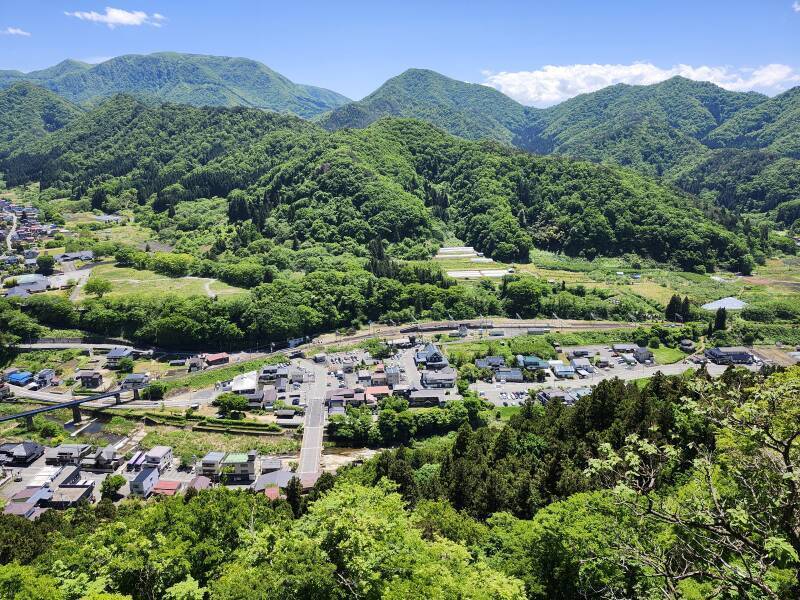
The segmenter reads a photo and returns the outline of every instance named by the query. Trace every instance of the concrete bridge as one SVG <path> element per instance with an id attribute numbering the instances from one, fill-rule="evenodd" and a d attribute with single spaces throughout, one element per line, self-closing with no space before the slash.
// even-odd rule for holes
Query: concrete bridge
<path id="1" fill-rule="evenodd" d="M 33 428 L 33 418 L 35 415 L 61 409 L 70 408 L 72 409 L 74 423 L 79 423 L 82 419 L 80 411 L 80 405 L 87 402 L 97 401 L 107 398 L 114 398 L 114 404 L 120 404 L 122 390 L 117 389 L 90 396 L 88 396 L 61 403 L 40 407 L 12 415 L 0 416 L 0 423 L 18 419 L 24 419 L 29 430 Z"/>

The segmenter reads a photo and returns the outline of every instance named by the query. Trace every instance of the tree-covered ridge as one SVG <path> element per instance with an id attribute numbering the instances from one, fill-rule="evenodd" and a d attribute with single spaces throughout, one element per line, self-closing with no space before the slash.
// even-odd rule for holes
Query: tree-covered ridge
<path id="1" fill-rule="evenodd" d="M 53 93 L 31 84 L 22 82 L 15 84 L 11 87 L 0 91 L 0 158 L 3 158 L 17 148 L 63 127 L 82 113 L 81 109 Z"/>
<path id="2" fill-rule="evenodd" d="M 349 103 L 322 117 L 321 123 L 327 128 L 364 127 L 384 116 L 399 116 L 423 119 L 455 135 L 471 139 L 489 138 L 537 153 L 562 154 L 599 163 L 627 166 L 650 176 L 663 177 L 690 192 L 712 190 L 724 207 L 760 210 L 765 194 L 752 186 L 751 175 L 740 176 L 742 162 L 735 153 L 713 153 L 713 148 L 760 149 L 769 152 L 755 158 L 761 168 L 781 157 L 798 157 L 798 88 L 771 99 L 756 93 L 731 92 L 713 84 L 676 77 L 658 84 L 637 86 L 620 84 L 573 98 L 547 109 L 526 108 L 491 88 L 456 81 L 430 71 L 412 69 L 390 80 L 360 102 Z M 725 184 L 702 164 L 712 164 L 729 175 Z M 787 164 L 778 164 L 769 170 L 785 170 Z"/>
<path id="3" fill-rule="evenodd" d="M 700 155 L 673 170 L 669 177 L 677 186 L 691 193 L 703 196 L 709 194 L 718 205 L 735 210 L 758 211 L 769 211 L 787 202 L 800 198 L 800 160 L 781 156 L 773 151 L 719 148 Z"/>
<path id="4" fill-rule="evenodd" d="M 746 269 L 748 249 L 744 241 L 707 218 L 693 206 L 692 199 L 629 171 L 554 157 L 538 157 L 497 144 L 465 141 L 416 120 L 384 119 L 363 130 L 345 130 L 329 133 L 301 120 L 250 109 L 193 108 L 173 105 L 149 106 L 125 95 L 108 101 L 61 130 L 12 154 L 1 166 L 11 184 L 35 180 L 78 198 L 87 195 L 102 209 L 106 196 L 133 196 L 157 213 L 173 214 L 176 203 L 215 196 L 228 197 L 230 222 L 245 223 L 278 242 L 353 243 L 363 248 L 374 238 L 408 245 L 438 239 L 446 228 L 488 255 L 507 261 L 526 261 L 532 245 L 587 256 L 633 253 L 690 268 L 723 266 Z"/>
<path id="5" fill-rule="evenodd" d="M 344 105 L 321 118 L 320 122 L 326 129 L 362 128 L 383 117 L 388 116 L 416 118 L 427 121 L 450 133 L 469 139 L 491 138 L 511 144 L 524 124 L 527 109 L 507 96 L 487 86 L 454 80 L 433 71 L 421 69 L 410 69 L 390 79 L 362 100 Z"/>
<path id="6" fill-rule="evenodd" d="M 713 147 L 761 148 L 786 156 L 800 158 L 800 87 L 795 87 L 779 95 L 769 99 L 748 110 L 739 113 L 708 135 L 707 142 Z"/>
<path id="7" fill-rule="evenodd" d="M 189 104 L 197 106 L 243 106 L 291 113 L 308 118 L 349 102 L 346 97 L 327 89 L 295 83 L 260 63 L 249 59 L 163 52 L 147 55 L 123 55 L 92 66 L 74 61 L 65 61 L 51 68 L 27 74 L 10 71 L 0 72 L 0 85 L 24 80 L 36 83 L 75 103 L 92 104 L 119 93 L 129 93 L 145 99 Z"/>

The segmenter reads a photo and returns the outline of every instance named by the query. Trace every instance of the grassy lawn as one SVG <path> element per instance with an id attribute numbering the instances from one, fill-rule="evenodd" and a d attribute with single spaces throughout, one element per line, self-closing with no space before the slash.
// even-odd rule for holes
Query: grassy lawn
<path id="1" fill-rule="evenodd" d="M 263 454 L 282 454 L 297 451 L 300 445 L 298 440 L 280 437 L 261 437 L 253 435 L 237 435 L 192 431 L 165 426 L 148 427 L 148 432 L 140 443 L 142 448 L 147 449 L 157 445 L 165 445 L 172 446 L 175 455 L 181 458 L 183 464 L 191 464 L 193 460 L 200 459 L 209 451 L 216 450 L 227 452 L 245 452 L 254 449 Z"/>
<path id="2" fill-rule="evenodd" d="M 122 225 L 115 225 L 109 228 L 99 230 L 94 232 L 95 237 L 100 240 L 117 242 L 125 244 L 132 245 L 142 248 L 149 242 L 153 242 L 154 232 L 135 223 L 126 223 Z"/>
<path id="3" fill-rule="evenodd" d="M 493 408 L 489 411 L 490 415 L 490 424 L 495 424 L 499 425 L 506 422 L 514 415 L 521 411 L 521 406 L 502 406 L 500 407 Z M 500 415 L 500 420 L 496 419 L 498 414 Z"/>
<path id="4" fill-rule="evenodd" d="M 676 348 L 670 348 L 662 345 L 661 347 L 652 350 L 655 360 L 657 364 L 670 364 L 678 362 L 686 358 L 687 354 Z"/>
<path id="5" fill-rule="evenodd" d="M 174 294 L 185 297 L 197 295 L 206 296 L 210 293 L 220 296 L 229 296 L 246 293 L 244 289 L 234 287 L 213 279 L 192 277 L 172 278 L 150 271 L 119 267 L 112 265 L 98 265 L 93 269 L 92 276 L 108 280 L 112 285 L 112 290 L 108 296 L 143 295 L 154 295 Z"/>

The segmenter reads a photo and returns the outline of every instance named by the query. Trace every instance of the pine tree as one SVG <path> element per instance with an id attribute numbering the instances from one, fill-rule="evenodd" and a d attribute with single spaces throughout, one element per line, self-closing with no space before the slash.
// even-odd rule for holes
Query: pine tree
<path id="1" fill-rule="evenodd" d="M 299 518 L 302 514 L 303 510 L 302 485 L 299 478 L 295 476 L 289 480 L 286 489 L 286 499 L 292 509 L 295 518 Z"/>
<path id="2" fill-rule="evenodd" d="M 683 322 L 688 322 L 691 318 L 691 311 L 690 302 L 687 296 L 685 296 L 682 302 L 680 312 L 683 318 Z"/>
<path id="3" fill-rule="evenodd" d="M 722 307 L 717 310 L 715 317 L 714 329 L 718 331 L 721 330 L 725 330 L 727 325 L 727 313 L 726 308 Z"/>
<path id="4" fill-rule="evenodd" d="M 667 306 L 665 310 L 665 318 L 669 321 L 673 321 L 677 320 L 677 316 L 681 313 L 681 301 L 678 295 L 672 295 Z"/>

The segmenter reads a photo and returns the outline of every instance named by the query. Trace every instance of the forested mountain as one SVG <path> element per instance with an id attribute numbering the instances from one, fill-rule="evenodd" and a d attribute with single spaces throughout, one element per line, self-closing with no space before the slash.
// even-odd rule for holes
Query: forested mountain
<path id="1" fill-rule="evenodd" d="M 651 176 L 661 177 L 687 191 L 704 194 L 722 206 L 736 210 L 768 210 L 798 195 L 788 186 L 779 184 L 777 189 L 766 189 L 788 172 L 793 173 L 798 168 L 791 159 L 800 155 L 800 87 L 771 99 L 756 93 L 731 92 L 707 82 L 699 82 L 677 77 L 654 85 L 636 86 L 620 84 L 573 98 L 547 109 L 526 108 L 491 88 L 456 81 L 430 71 L 410 70 L 390 80 L 361 101 L 343 106 L 320 118 L 325 128 L 364 127 L 385 115 L 424 119 L 455 135 L 470 139 L 491 138 L 540 154 L 561 154 L 602 163 L 626 166 Z M 722 147 L 741 151 L 717 151 Z"/>
<path id="2" fill-rule="evenodd" d="M 766 98 L 760 94 L 729 92 L 713 84 L 676 77 L 661 83 L 645 86 L 615 85 L 590 94 L 581 95 L 550 108 L 531 112 L 530 123 L 524 135 L 526 148 L 545 153 L 554 152 L 604 162 L 613 162 L 655 175 L 661 175 L 684 159 L 704 150 L 703 138 L 738 112 L 763 102 Z"/>
<path id="3" fill-rule="evenodd" d="M 83 112 L 80 108 L 53 93 L 32 84 L 22 82 L 0 92 L 0 158 L 4 157 L 17 148 L 60 128 L 79 116 Z"/>
<path id="4" fill-rule="evenodd" d="M 44 139 L 20 148 L 0 164 L 11 185 L 33 180 L 78 198 L 88 194 L 99 208 L 107 197 L 132 196 L 150 205 L 156 213 L 173 211 L 179 202 L 216 196 L 228 197 L 232 222 L 251 221 L 256 228 L 278 241 L 367 244 L 376 237 L 407 248 L 440 237 L 447 228 L 468 243 L 501 260 L 526 261 L 531 245 L 587 256 L 633 253 L 690 268 L 724 265 L 741 270 L 750 260 L 745 240 L 713 223 L 692 205 L 694 200 L 629 171 L 554 157 L 539 157 L 492 143 L 464 141 L 417 120 L 384 119 L 363 130 L 326 131 L 300 119 L 249 109 L 195 108 L 172 105 L 150 106 L 129 96 L 117 96 Z"/>
<path id="5" fill-rule="evenodd" d="M 8 85 L 17 81 L 31 81 L 46 88 L 75 103 L 90 104 L 118 93 L 129 93 L 145 99 L 183 103 L 198 106 L 245 106 L 292 113 L 307 118 L 337 107 L 348 101 L 346 97 L 326 89 L 295 83 L 260 63 L 249 59 L 174 53 L 165 52 L 147 55 L 127 55 L 116 57 L 96 65 L 88 65 L 74 61 L 65 61 L 51 68 L 26 74 L 15 71 L 0 72 L 0 85 Z"/>
<path id="6" fill-rule="evenodd" d="M 769 211 L 788 201 L 800 198 L 800 160 L 782 156 L 772 151 L 739 149 L 713 149 L 698 155 L 692 162 L 688 161 L 670 173 L 669 179 L 682 189 L 702 196 L 710 193 L 714 201 L 721 206 L 746 211 Z"/>
<path id="7" fill-rule="evenodd" d="M 800 159 L 800 87 L 796 87 L 765 101 L 746 111 L 741 111 L 707 136 L 707 142 L 713 147 L 759 148 Z"/>
<path id="8" fill-rule="evenodd" d="M 489 138 L 508 143 L 516 143 L 517 133 L 524 127 L 527 109 L 510 98 L 490 87 L 458 81 L 429 70 L 411 69 L 389 80 L 374 92 L 360 101 L 347 104 L 322 117 L 320 122 L 326 129 L 362 128 L 385 116 L 418 118 L 432 123 L 450 133 L 469 139 Z"/>

